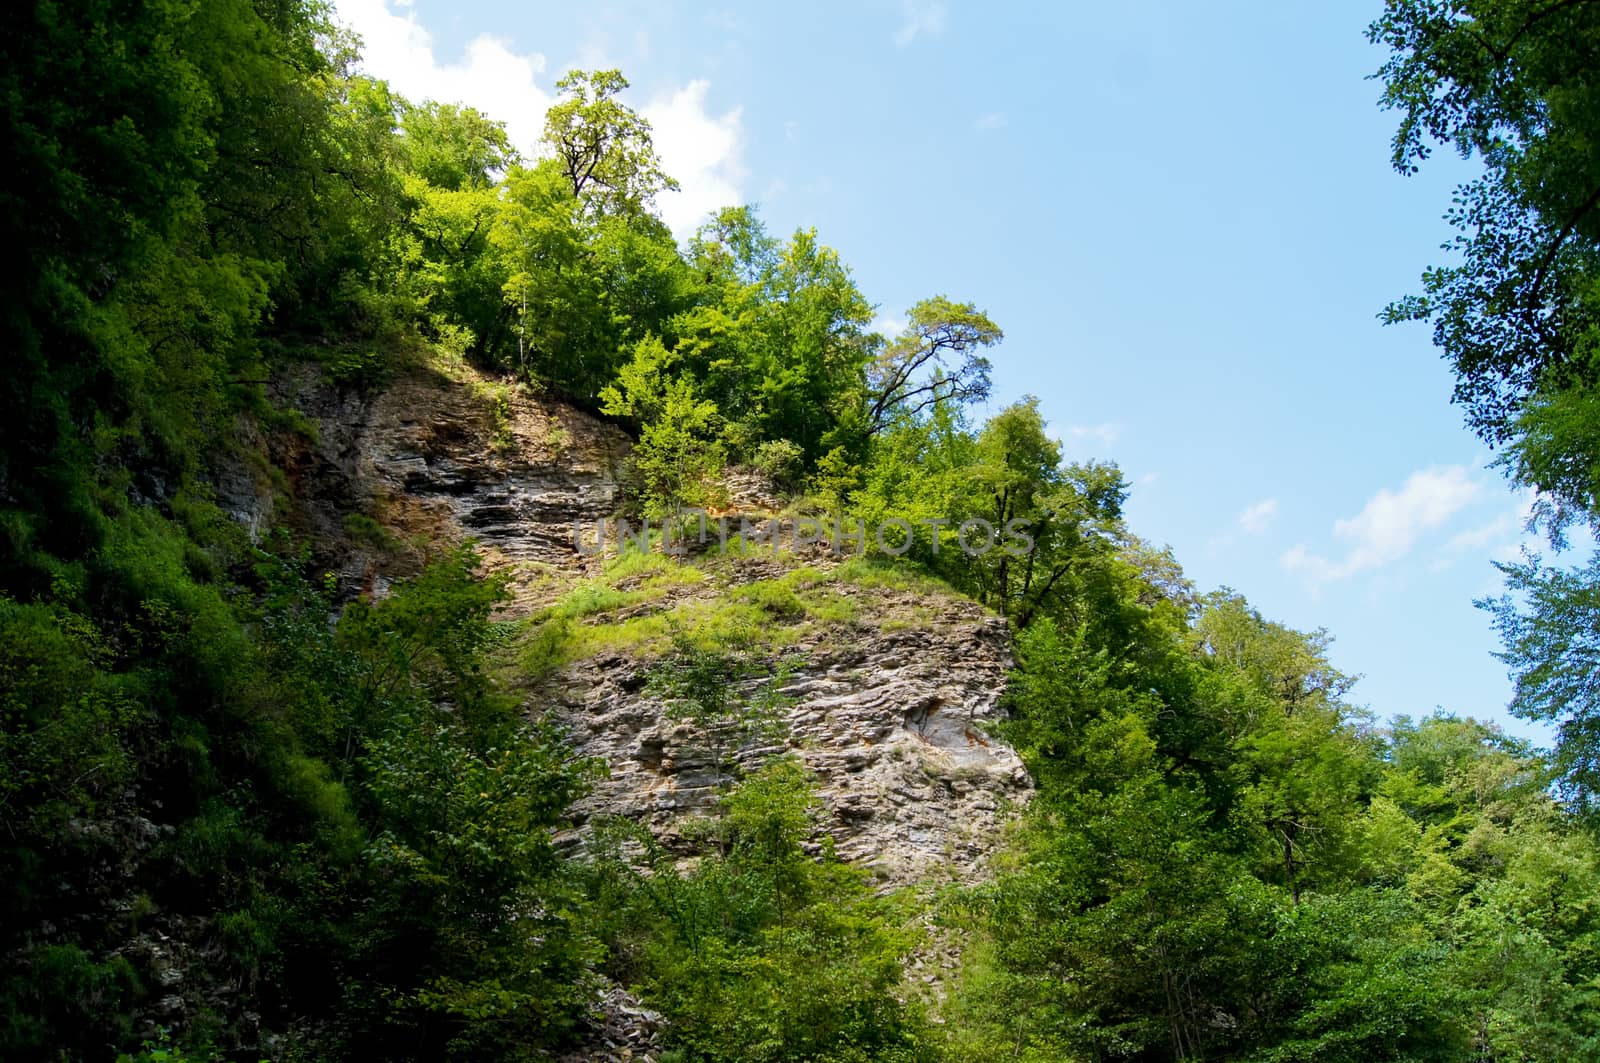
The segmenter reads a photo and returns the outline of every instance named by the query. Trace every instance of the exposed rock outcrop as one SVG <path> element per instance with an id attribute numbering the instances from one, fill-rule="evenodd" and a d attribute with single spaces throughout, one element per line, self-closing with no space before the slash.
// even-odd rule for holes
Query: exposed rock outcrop
<path id="1" fill-rule="evenodd" d="M 375 393 L 334 387 L 308 368 L 278 383 L 278 398 L 310 419 L 315 435 L 279 433 L 275 456 L 292 479 L 292 523 L 329 553 L 349 589 L 376 594 L 420 560 L 421 550 L 381 548 L 362 539 L 365 517 L 399 543 L 477 541 L 490 566 L 510 573 L 516 597 L 509 615 L 522 617 L 553 600 L 599 563 L 574 547 L 574 525 L 590 525 L 615 511 L 628 441 L 622 430 L 573 409 L 461 369 L 413 371 Z M 887 886 L 977 874 L 994 846 L 1007 808 L 1027 798 L 1031 784 L 1015 751 L 991 735 L 1009 663 L 1005 622 L 956 595 L 840 582 L 837 593 L 850 600 L 850 621 L 810 628 L 787 652 L 800 663 L 788 681 L 787 739 L 774 746 L 739 751 L 744 766 L 789 747 L 815 772 L 839 855 L 874 869 Z M 611 772 L 574 811 L 580 818 L 614 813 L 641 820 L 672 845 L 680 817 L 708 811 L 722 779 L 688 725 L 672 722 L 643 690 L 648 663 L 635 655 L 615 654 L 579 660 L 529 690 L 530 711 L 555 711 L 569 726 L 579 752 L 604 759 Z M 760 559 L 735 564 L 721 583 L 686 592 L 712 598 L 784 569 Z M 259 511 L 235 482 L 229 509 Z M 747 476 L 734 495 L 760 499 L 760 484 Z"/>
<path id="2" fill-rule="evenodd" d="M 273 439 L 274 456 L 292 480 L 290 522 L 320 548 L 327 549 L 346 587 L 380 593 L 388 580 L 414 569 L 423 552 L 415 546 L 476 540 L 490 568 L 510 574 L 517 615 L 524 615 L 584 571 L 585 560 L 573 546 L 574 530 L 613 512 L 618 500 L 618 475 L 630 443 L 622 430 L 560 403 L 540 400 L 517 387 L 459 368 L 452 372 L 416 369 L 375 393 L 332 386 L 310 368 L 279 381 L 276 398 L 309 417 L 316 436 L 282 432 Z M 361 517 L 374 521 L 402 547 L 398 552 L 363 540 Z"/>
<path id="3" fill-rule="evenodd" d="M 579 1048 L 560 1057 L 560 1063 L 656 1063 L 661 1053 L 659 1034 L 663 1025 L 662 1015 L 647 1008 L 635 995 L 613 983 L 598 987 L 586 1019 L 587 1035 Z"/>
<path id="4" fill-rule="evenodd" d="M 854 623 L 819 629 L 789 649 L 792 658 L 802 662 L 782 690 L 792 703 L 786 714 L 788 740 L 776 746 L 743 749 L 736 758 L 746 767 L 788 746 L 820 780 L 827 828 L 841 857 L 873 869 L 885 883 L 904 885 L 948 877 L 971 879 L 995 845 L 1005 811 L 1029 794 L 1030 782 L 1016 752 L 987 732 L 1003 713 L 998 703 L 1008 665 L 1005 623 L 968 601 L 887 589 L 845 586 L 839 593 L 860 600 Z M 580 751 L 603 758 L 611 772 L 577 808 L 579 815 L 618 814 L 641 820 L 672 845 L 681 816 L 709 811 L 721 775 L 691 726 L 665 718 L 660 704 L 642 693 L 648 663 L 620 655 L 570 666 L 556 682 L 558 705 Z"/>
<path id="5" fill-rule="evenodd" d="M 305 415 L 314 432 L 277 432 L 268 442 L 275 461 L 290 477 L 287 486 L 236 472 L 215 479 L 219 502 L 254 534 L 268 525 L 273 509 L 316 546 L 349 593 L 383 594 L 391 580 L 416 570 L 428 548 L 474 538 L 491 568 L 509 574 L 514 597 L 507 618 L 531 618 L 602 566 L 573 544 L 574 525 L 590 526 L 616 509 L 629 441 L 619 427 L 461 369 L 414 371 L 375 393 L 333 386 L 306 369 L 278 383 L 276 398 Z M 837 578 L 838 560 L 819 549 L 806 561 L 822 573 L 839 608 L 830 620 L 795 623 L 781 653 L 795 665 L 786 678 L 785 737 L 734 754 L 742 768 L 788 749 L 817 776 L 826 829 L 841 857 L 873 870 L 884 888 L 981 878 L 1009 813 L 1032 792 L 1018 754 L 992 733 L 1010 660 L 1006 623 L 967 599 L 929 587 Z M 710 811 L 725 775 L 688 725 L 671 720 L 648 690 L 649 654 L 598 651 L 542 676 L 511 676 L 525 690 L 529 714 L 553 713 L 567 725 L 579 752 L 605 760 L 610 772 L 574 810 L 578 843 L 586 820 L 620 814 L 646 824 L 669 847 L 691 856 L 684 819 Z M 568 1059 L 656 1059 L 659 1018 L 618 987 L 601 987 L 584 1048 Z M 729 561 L 712 581 L 686 584 L 636 607 L 634 616 L 701 600 L 710 607 L 750 582 L 782 576 L 789 564 L 769 557 Z M 941 981 L 951 957 L 933 947 L 911 958 L 914 986 Z M 776 508 L 759 477 L 746 475 L 728 485 L 737 506 Z"/>

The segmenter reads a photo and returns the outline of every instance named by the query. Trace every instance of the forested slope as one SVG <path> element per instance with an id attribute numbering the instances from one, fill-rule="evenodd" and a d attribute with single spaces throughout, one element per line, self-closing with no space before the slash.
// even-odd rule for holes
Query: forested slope
<path id="1" fill-rule="evenodd" d="M 0 221 L 18 278 L 0 293 L 10 354 L 0 413 L 0 1055 L 8 1059 L 531 1059 L 598 1054 L 590 1015 L 596 998 L 642 1000 L 661 1020 L 644 1052 L 682 1060 L 1546 1060 L 1600 1058 L 1600 851 L 1584 808 L 1582 744 L 1565 743 L 1556 764 L 1491 728 L 1443 715 L 1380 723 L 1328 659 L 1329 636 L 1271 623 L 1230 590 L 1202 593 L 1122 520 L 1127 487 L 1114 465 L 1065 462 L 1032 399 L 979 419 L 1001 330 L 977 306 L 941 295 L 917 303 L 898 337 L 871 333 L 873 306 L 814 231 L 773 237 L 749 207 L 722 210 L 681 248 L 652 207 L 669 182 L 615 71 L 570 74 L 536 159 L 521 159 L 493 118 L 450 104 L 405 100 L 351 70 L 356 51 L 317 3 L 85 1 L 35 4 L 6 15 Z M 587 558 L 559 529 L 610 514 L 667 525 L 693 506 L 835 531 L 809 546 L 622 549 Z M 1562 440 L 1573 370 L 1536 388 L 1517 475 L 1543 487 L 1544 439 Z M 1455 24 L 1391 3 L 1386 37 L 1398 52 Z M 1028 550 L 964 550 L 963 521 L 1026 531 Z M 876 557 L 834 550 L 854 522 L 891 531 Z M 877 862 L 868 822 L 904 848 Z"/>

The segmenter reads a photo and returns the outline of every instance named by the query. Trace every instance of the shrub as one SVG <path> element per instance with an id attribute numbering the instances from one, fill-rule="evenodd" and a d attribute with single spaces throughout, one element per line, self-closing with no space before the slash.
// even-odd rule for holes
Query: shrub
<path id="1" fill-rule="evenodd" d="M 765 441 L 756 448 L 751 460 L 752 466 L 778 487 L 784 489 L 793 489 L 798 486 L 804 471 L 804 450 L 797 444 L 785 439 Z"/>
<path id="2" fill-rule="evenodd" d="M 612 938 L 640 968 L 649 1001 L 667 1015 L 667 1036 L 683 1059 L 764 1063 L 783 1061 L 920 1061 L 936 1059 L 935 1038 L 918 1010 L 898 999 L 902 959 L 909 944 L 895 900 L 874 897 L 865 874 L 837 862 L 826 847 L 820 860 L 805 855 L 804 846 L 816 829 L 815 781 L 794 760 L 781 758 L 745 780 L 726 796 L 709 836 L 715 851 L 688 873 L 678 872 L 670 855 L 646 843 L 646 868 L 630 874 L 614 855 L 604 875 L 610 903 L 627 910 L 610 918 Z"/>

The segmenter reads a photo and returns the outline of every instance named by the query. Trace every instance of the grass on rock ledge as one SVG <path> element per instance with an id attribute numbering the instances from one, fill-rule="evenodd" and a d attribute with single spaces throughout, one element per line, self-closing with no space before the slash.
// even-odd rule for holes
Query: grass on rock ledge
<path id="1" fill-rule="evenodd" d="M 803 563 L 788 551 L 753 550 L 730 543 L 728 550 L 690 558 L 630 547 L 607 561 L 600 574 L 581 583 L 523 623 L 510 666 L 525 680 L 538 680 L 578 661 L 619 654 L 647 660 L 670 653 L 676 631 L 707 647 L 739 646 L 772 652 L 814 638 L 851 631 L 869 623 L 888 631 L 911 630 L 936 622 L 938 611 L 925 602 L 881 601 L 912 595 L 946 600 L 960 598 L 953 589 L 910 564 L 889 559 L 854 558 Z M 771 576 L 774 565 L 788 569 Z"/>

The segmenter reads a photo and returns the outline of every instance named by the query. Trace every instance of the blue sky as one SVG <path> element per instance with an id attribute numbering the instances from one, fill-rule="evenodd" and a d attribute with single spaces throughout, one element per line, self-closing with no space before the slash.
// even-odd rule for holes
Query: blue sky
<path id="1" fill-rule="evenodd" d="M 467 0 L 338 0 L 339 15 L 367 39 L 367 69 L 410 97 L 465 101 L 507 121 L 514 138 L 532 148 L 555 80 L 569 67 L 620 67 L 633 84 L 630 102 L 652 119 L 665 165 L 685 186 L 661 205 L 674 229 L 686 233 L 708 209 L 755 201 L 776 234 L 811 226 L 843 255 L 888 328 L 918 299 L 937 292 L 984 307 L 1008 334 L 995 359 L 996 406 L 1035 393 L 1070 457 L 1116 460 L 1133 486 L 1128 522 L 1144 538 L 1170 545 L 1199 587 L 1234 586 L 1273 620 L 1335 634 L 1334 663 L 1364 677 L 1354 694 L 1381 716 L 1444 709 L 1502 721 L 1513 734 L 1544 735 L 1503 712 L 1510 690 L 1486 616 L 1470 603 L 1500 585 L 1490 559 L 1516 556 L 1525 501 L 1512 495 L 1448 401 L 1452 380 L 1423 326 L 1381 327 L 1375 316 L 1388 301 L 1411 291 L 1449 233 L 1441 218 L 1453 185 L 1473 171 L 1446 151 L 1420 177 L 1400 178 L 1387 165 L 1394 117 L 1377 109 L 1379 52 L 1362 35 L 1381 3 L 1299 4 L 1256 2 L 1017 5 L 1007 9 L 895 0 L 715 8 L 664 2 L 548 5 Z"/>

